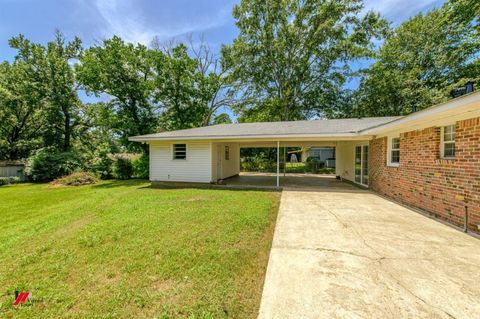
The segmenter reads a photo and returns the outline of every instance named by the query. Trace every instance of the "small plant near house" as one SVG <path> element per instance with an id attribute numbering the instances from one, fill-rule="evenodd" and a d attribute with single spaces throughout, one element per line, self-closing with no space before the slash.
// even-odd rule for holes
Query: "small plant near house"
<path id="1" fill-rule="evenodd" d="M 124 180 L 132 178 L 134 170 L 133 163 L 132 165 L 132 160 L 125 158 L 118 158 L 115 163 L 113 169 L 113 174 L 114 178 L 122 180 Z"/>
<path id="2" fill-rule="evenodd" d="M 76 172 L 69 175 L 58 178 L 50 183 L 50 185 L 55 186 L 74 186 L 89 185 L 97 183 L 98 181 L 96 177 L 90 173 L 86 172 Z"/>
<path id="3" fill-rule="evenodd" d="M 101 152 L 93 159 L 92 164 L 92 169 L 101 179 L 105 179 L 105 180 L 113 178 L 113 167 L 114 161 L 111 157 L 107 152 Z"/>
<path id="4" fill-rule="evenodd" d="M 133 175 L 135 178 L 146 179 L 149 177 L 149 159 L 148 155 L 142 155 L 132 160 L 133 170 Z"/>
<path id="5" fill-rule="evenodd" d="M 8 177 L 0 177 L 0 186 L 5 185 L 15 184 L 19 182 L 20 182 L 20 178 L 16 176 L 10 176 Z"/>

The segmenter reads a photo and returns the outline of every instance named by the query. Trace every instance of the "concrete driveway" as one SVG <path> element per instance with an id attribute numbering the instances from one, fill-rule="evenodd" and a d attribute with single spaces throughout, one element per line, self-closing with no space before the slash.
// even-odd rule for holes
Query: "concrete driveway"
<path id="1" fill-rule="evenodd" d="M 476 239 L 369 192 L 360 190 L 338 190 L 332 191 L 314 191 L 284 190 L 266 276 L 259 318 L 480 318 L 480 240 Z"/>

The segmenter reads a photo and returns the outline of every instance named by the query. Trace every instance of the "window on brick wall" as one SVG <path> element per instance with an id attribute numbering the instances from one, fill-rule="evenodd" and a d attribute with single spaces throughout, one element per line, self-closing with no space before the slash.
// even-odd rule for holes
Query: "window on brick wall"
<path id="1" fill-rule="evenodd" d="M 391 137 L 390 139 L 389 137 L 388 164 L 390 166 L 398 166 L 400 161 L 400 138 L 398 137 Z"/>
<path id="2" fill-rule="evenodd" d="M 444 158 L 454 158 L 455 156 L 455 125 L 448 125 L 450 126 L 446 126 L 442 127 L 441 136 L 441 148 L 440 146 L 441 153 L 441 157 Z"/>

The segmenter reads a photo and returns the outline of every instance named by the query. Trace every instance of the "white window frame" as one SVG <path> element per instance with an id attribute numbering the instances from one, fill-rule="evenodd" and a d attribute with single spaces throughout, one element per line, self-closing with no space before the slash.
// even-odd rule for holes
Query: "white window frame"
<path id="1" fill-rule="evenodd" d="M 188 147 L 186 143 L 173 143 L 172 146 L 172 159 L 176 161 L 183 161 L 187 160 L 188 152 Z M 185 158 L 176 158 L 176 145 L 185 145 Z"/>
<path id="2" fill-rule="evenodd" d="M 400 165 L 401 153 L 400 140 L 400 136 L 398 135 L 394 135 L 396 136 L 389 136 L 387 140 L 388 145 L 387 146 L 387 166 L 393 167 L 397 167 Z M 392 162 L 392 152 L 395 151 L 399 151 L 399 162 Z M 399 141 L 399 148 L 397 149 L 398 148 L 392 149 L 393 139 L 398 139 Z"/>
<path id="3" fill-rule="evenodd" d="M 440 149 L 440 157 L 443 159 L 454 159 L 455 157 L 455 148 L 456 128 L 455 124 L 451 124 L 451 125 L 442 126 L 441 128 Z M 454 146 L 454 155 L 452 156 L 446 156 L 445 153 L 445 144 L 453 144 Z M 445 129 L 448 127 L 453 127 L 453 133 L 452 131 L 453 139 L 454 140 L 446 141 L 445 140 Z"/>

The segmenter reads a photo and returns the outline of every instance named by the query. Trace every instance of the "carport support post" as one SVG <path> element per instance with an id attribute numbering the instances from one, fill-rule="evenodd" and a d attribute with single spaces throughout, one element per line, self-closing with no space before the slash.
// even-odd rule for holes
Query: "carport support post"
<path id="1" fill-rule="evenodd" d="M 280 141 L 277 141 L 277 173 L 276 186 L 279 187 L 280 183 L 279 184 L 280 178 L 280 166 L 279 168 L 280 160 Z"/>

